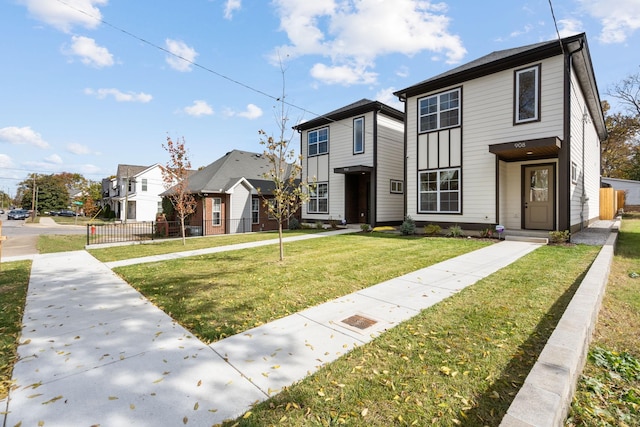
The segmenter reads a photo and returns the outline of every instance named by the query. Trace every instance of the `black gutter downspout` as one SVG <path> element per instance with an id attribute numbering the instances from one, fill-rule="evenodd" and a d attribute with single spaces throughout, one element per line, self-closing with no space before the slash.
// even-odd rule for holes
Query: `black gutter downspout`
<path id="1" fill-rule="evenodd" d="M 559 169 L 558 174 L 562 181 L 560 182 L 558 199 L 560 200 L 560 208 L 562 208 L 564 202 L 564 209 L 560 209 L 559 214 L 559 219 L 558 230 L 569 230 L 571 226 L 571 202 L 570 198 L 571 164 L 571 147 L 572 143 L 571 138 L 571 81 L 572 59 L 573 55 L 581 51 L 584 47 L 584 39 L 581 39 L 579 48 L 574 51 L 565 53 L 564 58 L 565 65 L 564 90 L 565 103 L 566 103 L 564 115 L 564 141 L 558 157 Z"/>
<path id="2" fill-rule="evenodd" d="M 371 200 L 369 200 L 371 212 L 371 227 L 374 228 L 377 222 L 377 187 L 378 151 L 378 135 L 377 130 L 378 126 L 378 114 L 380 109 L 373 110 L 373 165 L 374 167 L 372 173 L 370 187 Z"/>
<path id="3" fill-rule="evenodd" d="M 407 134 L 408 130 L 407 121 L 407 99 L 401 96 L 398 96 L 399 101 L 404 104 L 404 120 L 403 127 L 404 125 L 403 145 L 404 143 L 403 152 L 403 187 L 404 191 L 403 198 L 403 221 L 407 214 L 408 205 L 407 198 L 408 191 L 407 186 L 408 181 L 407 180 Z M 415 203 L 418 203 L 417 199 Z"/>

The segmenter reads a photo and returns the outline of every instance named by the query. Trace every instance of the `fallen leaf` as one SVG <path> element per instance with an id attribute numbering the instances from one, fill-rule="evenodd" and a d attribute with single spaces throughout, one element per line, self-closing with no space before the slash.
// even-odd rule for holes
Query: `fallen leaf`
<path id="1" fill-rule="evenodd" d="M 202 383 L 202 382 L 200 379 L 197 384 L 198 387 L 200 387 Z"/>
<path id="2" fill-rule="evenodd" d="M 41 403 L 44 405 L 55 402 L 58 400 L 62 399 L 64 397 L 61 395 L 53 398 L 48 401 Z"/>
<path id="3" fill-rule="evenodd" d="M 188 417 L 185 416 L 183 419 L 183 424 L 185 424 L 185 426 L 188 422 Z"/>
<path id="4" fill-rule="evenodd" d="M 154 383 L 158 383 L 164 380 L 164 378 L 160 378 L 154 381 L 152 382 Z"/>
<path id="5" fill-rule="evenodd" d="M 362 417 L 366 417 L 368 413 L 368 408 L 364 408 L 361 412 L 362 413 L 360 413 Z"/>
<path id="6" fill-rule="evenodd" d="M 243 416 L 242 418 L 245 419 L 249 418 L 252 414 L 252 412 L 251 411 L 247 411 Z"/>
<path id="7" fill-rule="evenodd" d="M 194 406 L 194 410 L 198 410 L 199 408 L 199 404 L 197 401 Z"/>
<path id="8" fill-rule="evenodd" d="M 135 405 L 134 404 L 130 404 L 130 409 L 133 410 L 135 409 Z"/>
<path id="9" fill-rule="evenodd" d="M 118 400 L 119 398 L 115 396 L 110 396 L 109 395 L 108 400 Z"/>

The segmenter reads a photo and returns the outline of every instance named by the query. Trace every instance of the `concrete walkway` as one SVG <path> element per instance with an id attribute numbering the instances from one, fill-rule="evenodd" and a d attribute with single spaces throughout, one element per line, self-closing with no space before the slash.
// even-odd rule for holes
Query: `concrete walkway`
<path id="1" fill-rule="evenodd" d="M 263 400 L 388 329 L 535 250 L 540 244 L 515 241 L 504 241 L 487 247 L 351 294 L 214 343 L 208 346 L 193 336 L 116 275 L 108 267 L 84 251 L 34 256 L 18 362 L 14 369 L 15 386 L 6 404 L 5 426 L 105 426 L 211 425 L 242 415 L 253 403 Z M 5 403 L 0 401 L 0 414 L 4 409 Z"/>

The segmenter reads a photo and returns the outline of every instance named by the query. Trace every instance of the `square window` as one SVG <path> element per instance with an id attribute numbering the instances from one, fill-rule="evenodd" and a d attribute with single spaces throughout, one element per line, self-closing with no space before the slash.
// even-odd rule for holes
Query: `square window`
<path id="1" fill-rule="evenodd" d="M 453 127 L 460 125 L 460 89 L 456 89 L 450 91 L 420 99 L 418 102 L 419 118 L 419 131 L 424 132 Z"/>
<path id="2" fill-rule="evenodd" d="M 419 180 L 420 184 L 418 198 L 419 196 L 419 211 L 427 213 L 460 213 L 461 199 L 460 182 L 459 178 L 460 174 L 460 168 L 447 169 L 419 172 Z"/>
<path id="3" fill-rule="evenodd" d="M 312 156 L 317 155 L 324 154 L 328 153 L 328 128 L 324 128 L 312 131 L 309 131 L 307 135 L 308 141 L 308 156 Z"/>

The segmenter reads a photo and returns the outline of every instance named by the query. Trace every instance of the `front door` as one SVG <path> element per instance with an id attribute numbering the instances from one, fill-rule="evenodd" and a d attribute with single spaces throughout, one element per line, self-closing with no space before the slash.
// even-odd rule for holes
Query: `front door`
<path id="1" fill-rule="evenodd" d="M 523 191 L 524 229 L 554 230 L 554 205 L 555 197 L 554 193 L 555 183 L 555 169 L 553 165 L 536 165 L 524 167 L 524 187 Z"/>
<path id="2" fill-rule="evenodd" d="M 370 176 L 369 172 L 362 174 L 349 174 L 345 175 L 345 213 L 347 222 L 352 224 L 363 223 L 370 224 L 369 220 Z"/>

